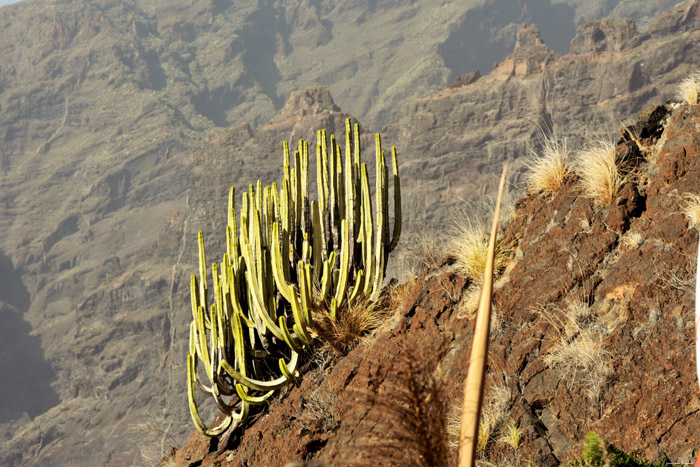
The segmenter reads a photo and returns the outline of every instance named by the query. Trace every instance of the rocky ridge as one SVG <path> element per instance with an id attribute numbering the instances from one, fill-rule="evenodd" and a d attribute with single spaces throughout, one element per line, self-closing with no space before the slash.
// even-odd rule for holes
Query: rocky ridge
<path id="1" fill-rule="evenodd" d="M 626 451 L 639 450 L 651 459 L 664 458 L 675 463 L 693 462 L 700 416 L 700 395 L 693 357 L 694 327 L 694 277 L 698 232 L 681 213 L 684 194 L 700 192 L 700 141 L 696 129 L 700 123 L 700 106 L 671 102 L 646 109 L 635 123 L 620 132 L 617 150 L 637 153 L 637 166 L 608 206 L 599 206 L 581 192 L 578 176 L 570 173 L 561 189 L 550 198 L 536 192 L 518 201 L 503 234 L 502 243 L 516 246 L 494 292 L 492 329 L 485 400 L 493 426 L 481 459 L 496 465 L 560 465 L 579 455 L 585 433 L 593 429 Z M 460 401 L 475 320 L 468 304 L 470 293 L 479 286 L 461 276 L 450 254 L 390 294 L 394 315 L 372 334 L 371 339 L 336 361 L 319 365 L 305 375 L 299 387 L 289 386 L 266 412 L 221 446 L 195 432 L 183 448 L 171 452 L 159 465 L 393 465 L 407 461 L 428 466 L 426 458 L 409 457 L 421 452 L 423 433 L 400 431 L 410 427 L 447 425 L 450 401 Z M 500 440 L 500 430 L 510 421 L 519 428 L 521 444 L 514 449 Z M 409 387 L 430 387 L 429 380 L 437 380 L 441 397 L 422 392 L 410 399 Z M 410 414 L 420 413 L 419 423 L 411 425 L 403 415 L 406 401 L 414 400 Z M 450 466 L 457 460 L 455 447 L 448 452 Z M 449 437 L 449 428 L 438 435 Z"/>

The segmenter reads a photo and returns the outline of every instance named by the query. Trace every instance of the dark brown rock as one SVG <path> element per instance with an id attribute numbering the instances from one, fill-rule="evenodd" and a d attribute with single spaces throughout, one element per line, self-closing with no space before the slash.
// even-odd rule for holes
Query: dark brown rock
<path id="1" fill-rule="evenodd" d="M 465 74 L 459 75 L 447 88 L 456 88 L 470 84 L 474 82 L 479 79 L 481 76 L 480 70 L 476 69 Z"/>

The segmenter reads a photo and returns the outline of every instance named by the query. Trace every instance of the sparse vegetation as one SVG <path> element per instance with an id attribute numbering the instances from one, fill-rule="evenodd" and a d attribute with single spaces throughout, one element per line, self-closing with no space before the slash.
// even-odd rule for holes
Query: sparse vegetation
<path id="1" fill-rule="evenodd" d="M 472 318 L 478 309 L 481 292 L 480 284 L 472 284 L 464 293 L 464 294 L 459 304 L 458 318 Z"/>
<path id="2" fill-rule="evenodd" d="M 488 228 L 485 222 L 472 218 L 465 219 L 457 225 L 457 231 L 453 238 L 451 251 L 463 275 L 477 284 L 481 284 L 487 261 L 488 245 Z M 497 240 L 494 261 L 494 274 L 499 274 L 506 267 L 508 259 L 512 250 L 512 246 L 503 244 L 500 240 Z"/>
<path id="3" fill-rule="evenodd" d="M 683 80 L 678 87 L 678 98 L 692 106 L 697 105 L 700 94 L 700 73 L 694 73 Z"/>
<path id="4" fill-rule="evenodd" d="M 689 193 L 683 194 L 682 213 L 688 222 L 689 226 L 697 230 L 700 229 L 700 195 Z"/>
<path id="5" fill-rule="evenodd" d="M 400 265 L 400 272 L 404 277 L 409 279 L 418 275 L 425 269 L 430 270 L 437 269 L 442 261 L 447 255 L 446 242 L 444 236 L 433 231 L 423 230 L 418 233 L 414 233 L 407 236 L 403 245 L 398 252 L 398 256 L 397 260 Z"/>
<path id="6" fill-rule="evenodd" d="M 339 356 L 344 356 L 358 344 L 368 333 L 383 323 L 388 315 L 392 313 L 392 309 L 380 303 L 365 300 L 359 302 L 346 304 L 344 308 L 338 311 L 335 319 L 325 310 L 321 309 L 313 313 L 314 329 L 320 338 L 320 349 L 330 351 Z"/>
<path id="7" fill-rule="evenodd" d="M 171 447 L 179 447 L 179 443 L 175 439 L 171 433 L 172 421 L 166 422 L 164 414 L 155 414 L 147 412 L 146 416 L 143 421 L 133 425 L 128 428 L 128 432 L 133 435 L 134 441 L 141 456 L 142 465 L 147 466 L 156 465 L 166 454 Z"/>
<path id="8" fill-rule="evenodd" d="M 622 246 L 631 249 L 635 249 L 640 247 L 645 241 L 644 237 L 641 233 L 637 232 L 629 232 L 623 236 L 622 241 Z"/>
<path id="9" fill-rule="evenodd" d="M 502 432 L 501 430 L 510 410 L 510 402 L 512 394 L 510 388 L 507 384 L 505 376 L 490 375 L 490 385 L 488 386 L 484 395 L 485 401 L 482 407 L 479 423 L 477 446 L 477 453 L 483 454 L 487 449 L 489 443 L 495 440 L 497 435 Z M 459 445 L 460 425 L 462 410 L 461 405 L 454 405 L 451 409 L 448 418 L 448 427 L 447 431 L 449 439 L 450 446 L 455 448 Z"/>
<path id="10" fill-rule="evenodd" d="M 569 466 L 576 467 L 601 467 L 605 466 L 616 467 L 665 467 L 670 465 L 663 459 L 653 463 L 645 459 L 644 455 L 637 451 L 633 451 L 630 455 L 626 453 L 611 443 L 607 443 L 603 440 L 594 432 L 590 431 L 586 436 L 586 441 L 582 453 L 581 458 L 574 459 L 569 462 Z"/>
<path id="11" fill-rule="evenodd" d="M 534 150 L 530 149 L 530 156 L 526 162 L 527 171 L 526 182 L 529 193 L 542 193 L 545 195 L 551 195 L 557 192 L 560 188 L 570 170 L 569 165 L 570 152 L 567 146 L 566 140 L 559 141 L 552 137 L 546 137 L 543 142 L 541 154 L 537 154 Z"/>
<path id="12" fill-rule="evenodd" d="M 600 140 L 584 150 L 579 152 L 577 156 L 578 162 L 576 171 L 580 178 L 580 182 L 586 196 L 591 197 L 596 205 L 605 206 L 610 204 L 617 194 L 623 183 L 624 179 L 616 164 L 615 145 L 607 141 Z"/>
<path id="13" fill-rule="evenodd" d="M 501 436 L 500 440 L 504 443 L 511 447 L 513 450 L 517 450 L 520 446 L 521 442 L 521 434 L 518 426 L 512 419 L 507 423 L 506 423 L 501 432 Z"/>
<path id="14" fill-rule="evenodd" d="M 550 312 L 543 309 L 543 314 L 559 333 L 560 339 L 549 351 L 544 358 L 545 365 L 558 370 L 562 379 L 566 379 L 568 387 L 572 389 L 577 385 L 583 386 L 588 397 L 593 402 L 597 402 L 604 387 L 612 373 L 612 369 L 609 365 L 610 353 L 603 347 L 601 332 L 594 326 L 595 320 L 592 311 L 584 302 L 574 301 L 564 311 L 558 310 Z"/>
<path id="15" fill-rule="evenodd" d="M 296 417 L 305 422 L 311 423 L 316 425 L 320 431 L 326 432 L 337 428 L 340 423 L 340 419 L 335 409 L 335 404 L 337 399 L 337 395 L 328 384 L 321 383 L 319 387 L 312 392 L 308 398 L 304 402 L 302 411 Z"/>

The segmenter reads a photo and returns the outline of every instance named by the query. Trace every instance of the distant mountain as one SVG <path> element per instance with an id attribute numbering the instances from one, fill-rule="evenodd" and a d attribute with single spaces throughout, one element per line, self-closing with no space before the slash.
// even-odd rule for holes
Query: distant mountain
<path id="1" fill-rule="evenodd" d="M 194 234 L 202 228 L 215 243 L 221 207 L 229 184 L 246 185 L 256 177 L 278 177 L 281 139 L 311 138 L 319 127 L 335 128 L 349 114 L 360 120 L 366 134 L 383 127 L 388 143 L 398 145 L 406 179 L 416 181 L 405 199 L 408 224 L 443 219 L 453 197 L 472 197 L 490 188 L 493 165 L 520 155 L 528 142 L 536 144 L 534 124 L 548 114 L 558 129 L 570 115 L 585 116 L 609 104 L 616 118 L 624 118 L 651 100 L 669 96 L 673 84 L 697 64 L 695 11 L 689 4 L 650 23 L 649 18 L 670 2 L 601 2 L 598 10 L 588 3 L 551 5 L 549 1 L 491 2 L 340 1 L 258 2 L 159 0 L 49 1 L 27 0 L 0 10 L 0 273 L 0 316 L 6 324 L 0 332 L 0 460 L 7 465 L 133 465 L 142 453 L 159 456 L 171 441 L 160 436 L 163 429 L 181 441 L 191 429 L 183 396 L 187 278 L 192 270 Z M 638 33 L 631 23 L 592 23 L 579 32 L 578 53 L 564 56 L 580 22 L 636 8 L 645 27 Z M 489 166 L 475 155 L 472 167 L 486 177 L 473 181 L 474 169 L 453 165 L 463 149 L 492 155 Z M 481 79 L 446 90 L 450 82 L 478 67 Z M 452 110 L 464 96 L 481 101 L 482 108 L 469 118 L 471 104 Z M 539 53 L 524 76 L 521 55 L 534 46 Z M 534 28 L 521 28 L 519 46 L 511 57 L 522 22 L 538 25 L 545 45 L 538 43 Z M 435 210 L 424 207 L 435 199 Z"/>

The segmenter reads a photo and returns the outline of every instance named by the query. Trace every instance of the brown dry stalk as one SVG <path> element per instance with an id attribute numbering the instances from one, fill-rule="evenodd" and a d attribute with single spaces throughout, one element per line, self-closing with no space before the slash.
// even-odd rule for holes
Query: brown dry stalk
<path id="1" fill-rule="evenodd" d="M 396 363 L 389 371 L 380 391 L 376 393 L 368 392 L 360 397 L 367 399 L 368 406 L 372 408 L 366 423 L 373 428 L 374 435 L 369 435 L 353 448 L 365 451 L 364 459 L 371 459 L 371 465 L 395 465 L 423 467 L 445 467 L 449 465 L 450 453 L 447 430 L 447 405 L 444 394 L 444 381 L 434 375 L 433 361 L 428 359 L 417 349 L 408 345 L 404 338 L 399 346 L 402 350 L 398 354 Z M 361 463 L 353 462 L 353 465 L 366 465 Z"/>
<path id="2" fill-rule="evenodd" d="M 506 163 L 502 173 L 489 244 L 488 257 L 482 285 L 482 290 L 476 322 L 467 378 L 465 382 L 462 418 L 460 433 L 459 462 L 459 467 L 471 467 L 475 465 L 476 447 L 478 436 L 478 424 L 480 415 L 483 392 L 486 358 L 488 351 L 489 332 L 495 249 L 499 214 L 504 189 L 507 167 Z"/>

